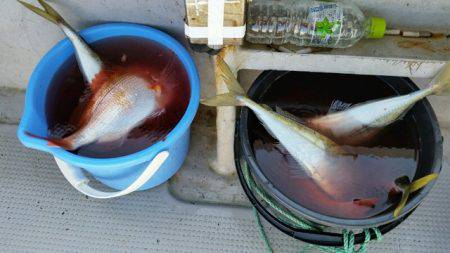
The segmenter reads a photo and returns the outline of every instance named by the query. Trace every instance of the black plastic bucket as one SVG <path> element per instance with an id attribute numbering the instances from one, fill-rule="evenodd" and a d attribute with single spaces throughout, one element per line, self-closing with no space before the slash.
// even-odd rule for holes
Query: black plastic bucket
<path id="1" fill-rule="evenodd" d="M 247 195 L 260 214 L 273 225 L 290 236 L 311 243 L 327 246 L 343 246 L 342 234 L 338 233 L 322 232 L 296 228 L 284 220 L 276 216 L 267 205 L 258 199 L 245 180 L 242 168 L 244 163 L 257 185 L 275 200 L 277 204 L 299 217 L 312 223 L 334 228 L 346 228 L 357 229 L 373 227 L 379 228 L 382 233 L 386 233 L 402 222 L 422 201 L 434 185 L 433 181 L 410 197 L 399 218 L 394 218 L 392 209 L 386 211 L 372 217 L 360 219 L 344 219 L 322 214 L 308 209 L 294 202 L 274 187 L 258 166 L 253 151 L 250 141 L 248 127 L 250 120 L 257 120 L 249 109 L 242 107 L 236 125 L 235 148 L 236 165 L 240 180 Z M 442 163 L 443 141 L 435 114 L 428 101 L 424 99 L 416 104 L 408 113 L 407 117 L 412 117 L 417 127 L 419 151 L 418 165 L 414 180 L 432 173 L 440 173 Z M 249 90 L 248 95 L 257 102 L 263 99 L 266 92 L 272 85 L 278 85 L 282 90 L 283 78 L 294 76 L 300 83 L 303 78 L 311 77 L 333 81 L 339 77 L 345 76 L 350 78 L 357 77 L 359 82 L 364 76 L 316 73 L 274 71 L 264 71 L 255 81 Z M 392 91 L 392 95 L 406 94 L 419 89 L 412 81 L 406 78 L 396 77 L 383 77 L 365 76 L 387 87 Z M 362 243 L 364 239 L 364 233 L 355 234 L 355 243 Z M 346 85 L 340 83 L 334 85 Z"/>

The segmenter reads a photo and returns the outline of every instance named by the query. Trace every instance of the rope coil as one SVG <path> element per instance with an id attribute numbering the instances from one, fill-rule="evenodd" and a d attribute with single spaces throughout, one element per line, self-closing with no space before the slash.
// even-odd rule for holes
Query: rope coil
<path id="1" fill-rule="evenodd" d="M 247 164 L 245 161 L 241 167 L 245 181 L 249 188 L 253 192 L 270 207 L 280 215 L 279 219 L 292 223 L 295 227 L 308 230 L 317 231 L 322 231 L 324 227 L 320 227 L 306 220 L 299 218 L 289 211 L 279 205 L 265 192 L 259 187 L 250 175 Z M 380 230 L 377 228 L 366 228 L 364 231 L 365 238 L 363 243 L 356 250 L 355 243 L 355 236 L 353 231 L 349 231 L 345 229 L 342 230 L 343 242 L 343 247 L 320 246 L 307 243 L 303 249 L 303 252 L 307 252 L 311 249 L 316 248 L 327 253 L 362 253 L 366 252 L 368 243 L 371 242 L 371 229 L 376 236 L 376 241 L 382 241 L 382 236 Z M 267 252 L 272 253 L 274 252 L 271 246 L 260 219 L 258 212 L 254 206 L 253 211 L 258 228 L 260 237 L 263 241 Z"/>

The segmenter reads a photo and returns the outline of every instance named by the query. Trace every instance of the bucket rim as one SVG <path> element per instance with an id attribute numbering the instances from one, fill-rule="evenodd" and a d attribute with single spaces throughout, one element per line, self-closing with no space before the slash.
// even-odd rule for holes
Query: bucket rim
<path id="1" fill-rule="evenodd" d="M 404 208 L 402 213 L 395 219 L 391 212 L 383 213 L 370 218 L 358 219 L 352 219 L 340 218 L 316 212 L 305 207 L 291 200 L 277 189 L 274 186 L 269 188 L 275 193 L 277 198 L 282 198 L 283 203 L 287 204 L 292 207 L 300 211 L 303 216 L 308 219 L 321 225 L 345 228 L 366 228 L 384 225 L 400 219 L 405 216 L 413 210 L 419 205 L 435 184 L 437 180 L 433 180 L 418 192 L 418 194 L 408 201 Z M 270 184 L 270 180 L 260 170 L 256 160 L 253 155 L 252 148 L 248 141 L 249 137 L 248 134 L 247 121 L 250 110 L 247 108 L 242 108 L 238 115 L 236 136 L 239 140 L 240 146 L 242 150 L 243 156 L 251 169 L 259 178 L 258 180 L 263 182 L 263 188 L 269 187 L 265 184 Z M 436 115 L 426 97 L 423 102 L 428 114 L 432 120 L 433 129 L 435 129 L 434 136 L 437 143 L 436 150 L 433 162 L 436 167 L 432 169 L 438 173 L 441 171 L 443 150 L 442 143 L 442 137 Z M 253 83 L 248 92 L 249 97 L 253 96 L 257 89 L 262 83 L 267 82 L 273 83 L 283 76 L 293 71 L 284 71 L 268 70 L 260 74 Z M 410 79 L 402 77 L 375 76 L 385 83 L 390 84 L 386 81 L 398 80 L 403 82 L 412 89 L 419 89 Z M 247 141 L 242 141 L 243 138 Z"/>
<path id="2" fill-rule="evenodd" d="M 181 44 L 168 34 L 154 28 L 144 25 L 132 23 L 120 22 L 116 22 L 92 26 L 80 31 L 79 35 L 85 39 L 88 44 L 94 42 L 104 39 L 115 37 L 130 36 L 139 37 L 153 41 L 174 52 L 183 65 L 188 76 L 190 89 L 190 96 L 188 105 L 181 119 L 176 125 L 168 134 L 164 140 L 159 141 L 148 147 L 135 153 L 123 156 L 108 158 L 96 158 L 81 156 L 70 152 L 58 147 L 49 147 L 45 140 L 38 139 L 26 134 L 29 127 L 31 115 L 35 111 L 31 106 L 36 98 L 33 96 L 40 85 L 39 78 L 42 72 L 46 70 L 51 63 L 51 59 L 68 50 L 73 54 L 74 49 L 67 37 L 61 40 L 48 51 L 39 62 L 33 71 L 26 90 L 24 111 L 18 127 L 17 134 L 19 139 L 25 146 L 51 153 L 54 156 L 76 166 L 93 168 L 93 167 L 106 169 L 111 168 L 124 167 L 128 167 L 150 161 L 157 153 L 165 150 L 184 134 L 189 128 L 196 114 L 199 105 L 200 95 L 200 82 L 198 72 L 195 64 L 192 58 L 188 52 Z M 62 65 L 58 65 L 53 68 L 58 68 Z"/>

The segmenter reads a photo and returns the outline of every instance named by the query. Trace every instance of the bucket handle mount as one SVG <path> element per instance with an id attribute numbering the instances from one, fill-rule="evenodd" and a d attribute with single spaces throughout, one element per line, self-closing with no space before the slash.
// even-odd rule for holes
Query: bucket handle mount
<path id="1" fill-rule="evenodd" d="M 113 198 L 125 195 L 135 191 L 147 182 L 155 173 L 169 156 L 169 151 L 162 151 L 156 155 L 139 177 L 125 189 L 120 191 L 110 192 L 106 192 L 95 189 L 88 185 L 89 181 L 80 167 L 70 165 L 55 156 L 55 160 L 63 175 L 68 180 L 70 184 L 80 192 L 90 197 L 96 198 L 103 199 Z"/>

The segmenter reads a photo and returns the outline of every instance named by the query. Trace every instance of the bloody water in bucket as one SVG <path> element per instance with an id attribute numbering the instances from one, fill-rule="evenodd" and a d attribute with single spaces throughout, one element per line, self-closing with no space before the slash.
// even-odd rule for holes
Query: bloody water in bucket
<path id="1" fill-rule="evenodd" d="M 354 185 L 364 185 L 364 192 L 353 192 L 351 188 L 347 189 L 349 193 L 344 199 L 337 199 L 324 192 L 309 176 L 292 157 L 279 147 L 278 141 L 272 137 L 252 114 L 248 125 L 250 141 L 256 160 L 263 174 L 277 190 L 294 202 L 306 208 L 319 213 L 340 218 L 357 219 L 368 218 L 395 207 L 401 197 L 402 189 L 394 182 L 399 178 L 407 176 L 411 181 L 415 174 L 418 164 L 418 136 L 414 118 L 409 115 L 382 130 L 374 139 L 368 140 L 357 147 L 349 147 L 352 151 L 359 154 L 355 161 L 349 161 L 347 173 L 351 173 L 357 180 Z M 337 99 L 352 104 L 383 97 L 394 95 L 392 90 L 379 79 L 375 77 L 342 75 L 335 75 L 329 79 L 325 73 L 319 78 L 315 75 L 308 75 L 302 72 L 302 79 L 298 80 L 294 74 L 289 74 L 277 80 L 264 94 L 259 102 L 272 106 L 276 105 L 289 112 L 299 117 L 311 117 L 327 113 L 333 100 Z M 354 187 L 349 184 L 342 187 Z"/>
<path id="2" fill-rule="evenodd" d="M 150 117 L 142 124 L 131 131 L 124 140 L 106 145 L 95 143 L 84 146 L 74 152 L 82 156 L 99 158 L 116 157 L 131 154 L 144 149 L 161 140 L 173 129 L 183 116 L 189 102 L 190 96 L 189 80 L 186 71 L 176 55 L 170 50 L 155 42 L 136 37 L 116 37 L 95 42 L 91 46 L 104 62 L 120 67 L 139 66 L 149 71 L 156 81 L 163 71 L 167 76 L 161 84 L 161 91 L 165 101 L 163 108 L 157 117 Z M 71 56 L 58 71 L 52 81 L 46 100 L 46 112 L 49 136 L 56 138 L 67 136 L 75 130 L 69 123 L 70 118 L 75 109 L 86 95 L 86 85 L 76 62 L 75 56 Z"/>

